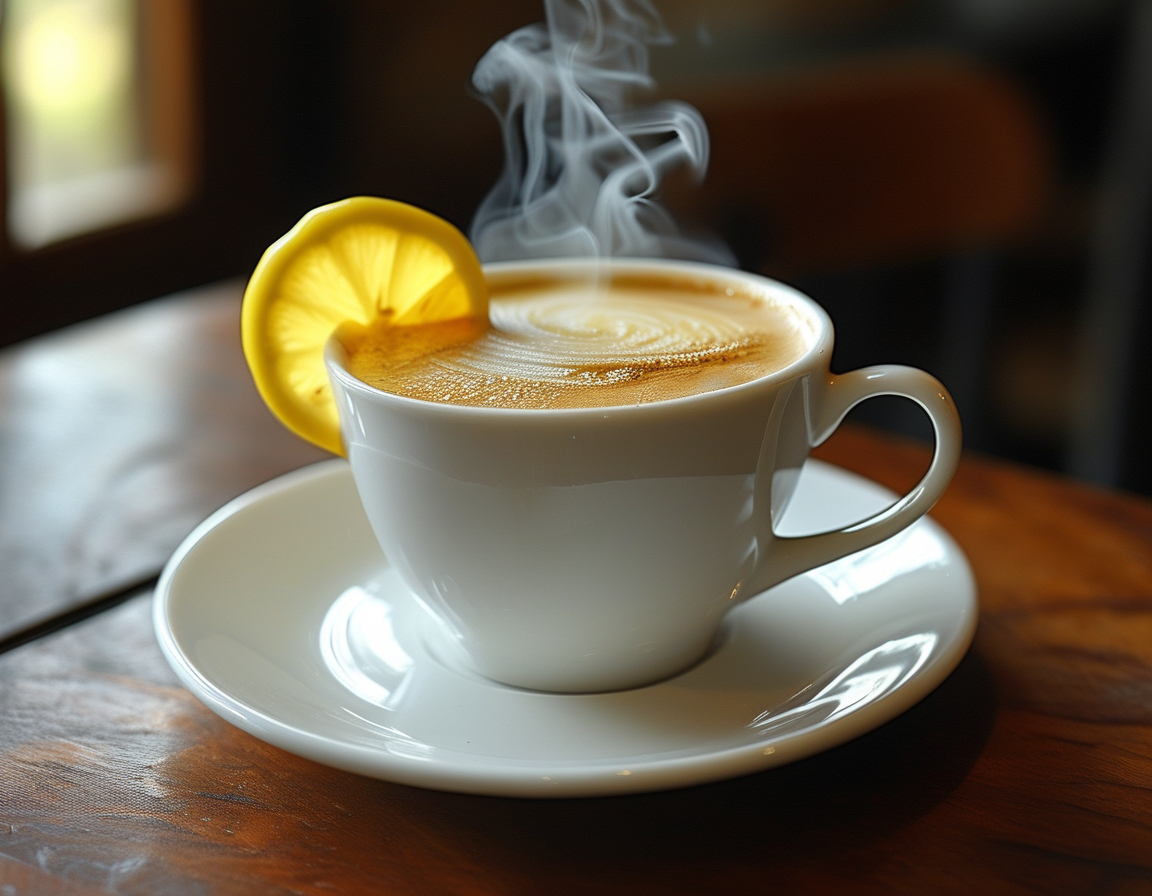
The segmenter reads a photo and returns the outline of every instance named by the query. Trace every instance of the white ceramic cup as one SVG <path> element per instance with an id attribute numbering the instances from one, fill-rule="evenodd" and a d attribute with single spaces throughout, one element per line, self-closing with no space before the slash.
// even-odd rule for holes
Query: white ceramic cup
<path id="1" fill-rule="evenodd" d="M 663 261 L 605 261 L 612 272 L 676 276 L 763 294 L 795 311 L 811 339 L 807 352 L 783 370 L 731 388 L 636 406 L 549 410 L 456 406 L 399 397 L 368 386 L 345 371 L 338 343 L 329 344 L 327 359 L 352 472 L 367 515 L 387 558 L 480 674 L 509 685 L 549 691 L 584 692 L 635 687 L 675 674 L 706 655 L 727 610 L 787 578 L 888 539 L 925 514 L 940 497 L 958 464 L 962 432 L 952 399 L 935 377 L 908 367 L 876 366 L 841 375 L 829 374 L 834 331 L 825 311 L 801 293 L 763 277 L 713 266 Z M 803 537 L 782 537 L 774 533 L 810 449 L 828 437 L 851 407 L 867 398 L 886 394 L 908 397 L 925 409 L 935 429 L 935 450 L 929 470 L 917 486 L 887 510 L 850 527 Z M 486 268 L 490 280 L 587 276 L 587 260 L 506 263 Z"/>

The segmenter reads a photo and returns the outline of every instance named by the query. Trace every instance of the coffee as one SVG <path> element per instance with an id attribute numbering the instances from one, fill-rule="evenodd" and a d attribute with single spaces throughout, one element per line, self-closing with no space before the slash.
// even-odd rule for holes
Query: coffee
<path id="1" fill-rule="evenodd" d="M 518 408 L 606 407 L 639 404 L 717 390 L 757 379 L 791 364 L 806 352 L 810 339 L 799 315 L 764 295 L 670 279 L 619 277 L 607 285 L 584 281 L 493 280 L 489 321 L 460 320 L 411 326 L 389 326 L 387 322 L 363 329 L 342 331 L 339 338 L 347 354 L 346 368 L 353 376 L 383 391 L 417 399 L 460 405 Z"/>

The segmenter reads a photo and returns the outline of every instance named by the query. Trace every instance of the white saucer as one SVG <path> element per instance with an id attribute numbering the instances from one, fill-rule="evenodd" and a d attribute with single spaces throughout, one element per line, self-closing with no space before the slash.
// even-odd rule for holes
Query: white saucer
<path id="1" fill-rule="evenodd" d="M 286 475 L 239 497 L 203 522 L 173 555 L 157 587 L 153 618 L 160 645 L 177 674 L 192 693 L 225 719 L 271 744 L 322 763 L 374 777 L 444 790 L 538 797 L 600 795 L 680 787 L 758 771 L 819 752 L 869 731 L 912 706 L 938 685 L 960 661 L 973 636 L 978 608 L 973 578 L 962 552 L 936 524 L 924 519 L 889 542 L 784 583 L 731 612 L 722 638 L 709 658 L 678 677 L 642 689 L 596 695 L 558 695 L 519 690 L 485 680 L 457 664 L 388 565 L 363 516 L 346 463 L 336 459 Z M 891 494 L 866 480 L 820 462 L 808 462 L 782 530 L 794 534 L 841 525 L 891 503 Z"/>

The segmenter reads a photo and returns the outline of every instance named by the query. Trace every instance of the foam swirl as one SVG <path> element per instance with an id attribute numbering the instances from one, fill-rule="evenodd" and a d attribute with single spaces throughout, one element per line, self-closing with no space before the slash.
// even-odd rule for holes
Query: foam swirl
<path id="1" fill-rule="evenodd" d="M 388 392 L 444 403 L 522 408 L 600 407 L 650 402 L 718 389 L 752 380 L 789 364 L 803 353 L 806 344 L 794 319 L 759 297 L 709 293 L 704 295 L 670 289 L 614 286 L 602 292 L 574 285 L 522 294 L 494 295 L 490 308 L 490 326 L 468 332 L 441 327 L 415 333 L 411 327 L 376 333 L 351 352 L 347 369 L 359 378 Z"/>
<path id="2" fill-rule="evenodd" d="M 443 359 L 444 363 L 476 375 L 516 377 L 568 386 L 575 381 L 588 387 L 602 380 L 605 385 L 632 379 L 646 371 L 697 365 L 749 349 L 755 342 L 755 334 L 737 320 L 696 304 L 652 300 L 645 296 L 614 294 L 610 302 L 587 295 L 559 294 L 527 301 L 494 302 L 491 316 L 493 329 L 489 337 L 475 342 Z"/>

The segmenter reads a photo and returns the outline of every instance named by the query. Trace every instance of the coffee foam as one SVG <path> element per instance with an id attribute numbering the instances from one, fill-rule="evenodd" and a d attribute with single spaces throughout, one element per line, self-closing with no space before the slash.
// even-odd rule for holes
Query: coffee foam
<path id="1" fill-rule="evenodd" d="M 808 340 L 797 314 L 763 296 L 638 281 L 601 286 L 580 282 L 495 288 L 490 307 L 490 322 L 460 321 L 405 327 L 380 326 L 343 337 L 350 373 L 372 386 L 407 397 L 452 404 L 522 408 L 609 407 L 657 401 L 724 388 L 753 380 L 791 364 L 807 350 Z"/>

